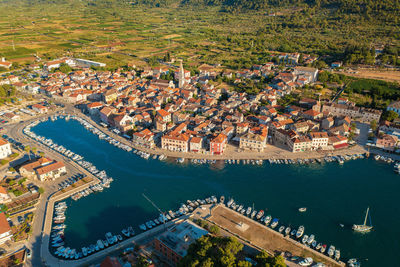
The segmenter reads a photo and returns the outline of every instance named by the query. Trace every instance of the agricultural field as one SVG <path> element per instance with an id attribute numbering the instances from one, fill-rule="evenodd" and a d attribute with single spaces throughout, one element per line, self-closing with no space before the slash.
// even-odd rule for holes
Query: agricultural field
<path id="1" fill-rule="evenodd" d="M 394 23 L 382 22 L 368 25 L 351 14 L 344 22 L 336 16 L 310 12 L 301 8 L 274 7 L 277 16 L 270 16 L 264 11 L 253 10 L 245 12 L 221 12 L 220 7 L 214 6 L 201 7 L 193 5 L 182 6 L 176 3 L 168 6 L 152 7 L 145 5 L 133 5 L 129 2 L 121 1 L 79 1 L 75 0 L 61 1 L 4 1 L 0 2 L 0 55 L 20 64 L 32 62 L 35 55 L 46 60 L 69 54 L 78 57 L 82 57 L 107 63 L 110 68 L 129 64 L 142 65 L 152 57 L 163 57 L 168 51 L 175 57 L 183 58 L 186 63 L 220 63 L 232 69 L 247 67 L 264 60 L 269 56 L 269 51 L 298 52 L 333 56 L 343 52 L 345 46 L 353 44 L 369 44 L 377 39 L 381 42 L 389 41 L 398 46 L 398 40 L 393 40 L 392 35 L 397 36 L 399 30 Z"/>

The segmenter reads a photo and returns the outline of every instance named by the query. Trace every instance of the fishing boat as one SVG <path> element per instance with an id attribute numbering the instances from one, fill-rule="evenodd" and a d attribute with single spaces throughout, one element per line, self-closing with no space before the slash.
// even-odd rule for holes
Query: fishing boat
<path id="1" fill-rule="evenodd" d="M 364 232 L 369 232 L 373 227 L 374 226 L 370 225 L 369 226 L 366 224 L 368 216 L 370 219 L 369 214 L 369 208 L 368 206 L 366 213 L 364 223 L 361 225 L 356 225 L 354 224 L 352 228 L 353 230 L 357 232 L 361 232 L 366 233 Z M 371 220 L 370 221 L 371 223 Z"/>

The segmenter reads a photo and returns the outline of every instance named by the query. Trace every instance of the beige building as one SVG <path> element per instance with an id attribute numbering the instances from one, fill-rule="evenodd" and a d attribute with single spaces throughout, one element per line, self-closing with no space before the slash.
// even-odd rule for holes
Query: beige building
<path id="1" fill-rule="evenodd" d="M 41 167 L 40 167 L 35 170 L 37 175 L 38 180 L 43 181 L 50 180 L 54 180 L 60 177 L 61 175 L 66 174 L 66 168 L 63 162 L 54 162 L 54 163 Z"/>
<path id="2" fill-rule="evenodd" d="M 263 151 L 266 146 L 266 144 L 267 136 L 265 135 L 249 132 L 240 137 L 239 149 L 249 150 L 262 151 Z"/>
<path id="3" fill-rule="evenodd" d="M 312 142 L 312 149 L 314 150 L 327 147 L 328 145 L 329 138 L 327 133 L 325 132 L 311 132 L 310 135 Z"/>
<path id="4" fill-rule="evenodd" d="M 190 140 L 190 151 L 193 152 L 200 152 L 202 149 L 203 139 L 199 137 L 192 137 Z"/>
<path id="5" fill-rule="evenodd" d="M 329 112 L 331 115 L 336 116 L 347 116 L 351 119 L 369 123 L 370 122 L 374 120 L 377 122 L 379 122 L 382 112 L 383 111 L 372 109 L 366 108 L 362 108 L 348 105 L 332 103 L 328 103 L 323 106 L 322 111 L 325 112 Z"/>
<path id="6" fill-rule="evenodd" d="M 290 139 L 288 142 L 288 147 L 291 152 L 302 152 L 311 150 L 312 146 L 312 141 L 309 137 L 305 136 L 301 136 Z"/>
<path id="7" fill-rule="evenodd" d="M 171 150 L 169 151 L 188 152 L 189 150 L 189 139 L 188 135 L 184 134 L 177 134 L 171 135 L 173 134 L 170 134 L 162 136 L 161 141 L 161 145 L 162 149 Z"/>

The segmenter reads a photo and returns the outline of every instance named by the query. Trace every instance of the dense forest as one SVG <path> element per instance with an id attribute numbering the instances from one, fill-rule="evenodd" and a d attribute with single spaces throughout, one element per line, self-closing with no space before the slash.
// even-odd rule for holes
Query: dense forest
<path id="1" fill-rule="evenodd" d="M 393 17 L 396 16 L 396 12 L 399 12 L 400 8 L 400 2 L 396 0 L 317 0 L 136 0 L 136 3 L 141 3 L 154 6 L 167 5 L 174 3 L 197 5 L 220 6 L 224 8 L 224 10 L 259 10 L 285 6 L 307 6 L 311 8 L 336 8 L 341 13 L 349 13 L 373 15 L 374 14 L 388 14 L 392 13 Z"/>

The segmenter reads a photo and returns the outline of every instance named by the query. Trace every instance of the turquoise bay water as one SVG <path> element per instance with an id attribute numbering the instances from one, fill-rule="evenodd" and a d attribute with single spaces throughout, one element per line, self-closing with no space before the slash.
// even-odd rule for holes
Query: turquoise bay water
<path id="1" fill-rule="evenodd" d="M 371 159 L 351 161 L 341 166 L 335 163 L 315 164 L 306 166 L 294 165 L 270 165 L 266 163 L 262 166 L 244 165 L 222 165 L 212 166 L 206 165 L 196 166 L 189 164 L 180 165 L 156 160 L 145 160 L 132 153 L 125 152 L 99 139 L 75 121 L 56 120 L 40 124 L 33 129 L 35 133 L 50 138 L 55 142 L 81 155 L 115 179 L 110 188 L 77 201 L 69 200 L 65 233 L 67 245 L 77 248 L 94 243 L 108 232 L 116 233 L 130 225 L 136 227 L 147 220 L 158 216 L 158 212 L 141 194 L 145 193 L 163 210 L 175 209 L 188 199 L 196 199 L 211 195 L 233 197 L 237 202 L 250 206 L 254 204 L 257 209 L 266 209 L 284 225 L 298 226 L 304 224 L 307 234 L 314 234 L 319 242 L 335 245 L 341 252 L 343 258 L 356 257 L 362 259 L 362 266 L 388 266 L 400 261 L 399 251 L 400 247 L 400 209 L 398 205 L 398 193 L 400 186 L 400 177 L 394 173 L 391 166 Z M 367 234 L 354 233 L 350 228 L 353 223 L 362 224 L 367 206 L 371 207 L 371 214 L 374 231 Z M 297 208 L 305 206 L 308 210 L 304 213 L 299 213 Z M 346 227 L 340 228 L 341 222 Z"/>

